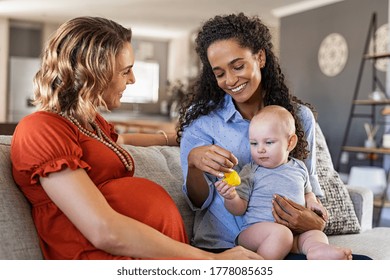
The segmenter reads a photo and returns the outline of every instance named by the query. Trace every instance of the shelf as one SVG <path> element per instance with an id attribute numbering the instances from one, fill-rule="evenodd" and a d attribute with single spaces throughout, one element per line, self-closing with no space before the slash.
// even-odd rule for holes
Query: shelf
<path id="1" fill-rule="evenodd" d="M 382 205 L 382 199 L 380 198 L 374 198 L 374 207 L 381 207 Z M 390 201 L 385 201 L 383 207 L 388 208 L 390 207 Z"/>
<path id="2" fill-rule="evenodd" d="M 390 154 L 390 149 L 386 148 L 370 148 L 355 146 L 343 146 L 342 149 L 344 151 L 354 152 L 369 153 L 386 154 Z"/>
<path id="3" fill-rule="evenodd" d="M 388 99 L 377 101 L 369 99 L 365 100 L 354 100 L 353 103 L 357 105 L 390 105 L 390 99 Z"/>
<path id="4" fill-rule="evenodd" d="M 374 64 L 379 59 L 390 58 L 390 52 L 379 53 L 374 49 L 370 52 L 369 47 L 371 39 L 375 47 L 376 42 L 376 38 L 374 33 L 377 29 L 376 13 L 373 12 L 362 57 L 356 84 L 351 107 L 346 128 L 342 142 L 338 160 L 336 166 L 336 170 L 340 172 L 339 168 L 341 164 L 341 157 L 344 152 L 362 153 L 365 154 L 361 158 L 370 162 L 370 166 L 373 166 L 375 161 L 379 160 L 384 157 L 379 155 L 390 155 L 390 148 L 385 148 L 381 147 L 375 148 L 369 148 L 362 146 L 347 146 L 350 131 L 353 118 L 360 117 L 367 117 L 371 119 L 371 125 L 375 126 L 382 122 L 384 123 L 388 123 L 384 115 L 390 115 L 390 103 L 390 99 L 386 99 L 386 95 L 379 95 L 380 99 L 376 100 L 369 98 L 361 100 L 358 99 L 361 83 L 364 72 L 365 61 L 370 58 Z M 375 199 L 374 203 L 375 207 L 379 208 L 378 214 L 379 218 L 375 219 L 374 218 L 376 225 L 380 219 L 382 208 L 390 205 L 389 201 Z M 372 88 L 374 89 L 381 85 L 380 89 L 385 90 L 377 75 L 376 67 L 372 67 Z M 356 109 L 359 105 L 370 106 L 371 113 L 360 111 L 369 111 L 367 110 L 359 110 L 363 108 Z M 380 108 L 382 115 L 378 121 L 377 114 Z M 386 195 L 390 176 L 389 178 L 388 176 L 386 188 L 384 193 Z M 349 165 L 347 161 L 344 165 Z M 372 95 L 372 97 L 376 97 L 376 95 Z"/>
<path id="5" fill-rule="evenodd" d="M 377 53 L 375 54 L 368 54 L 364 55 L 364 58 L 367 59 L 377 59 L 386 58 L 390 57 L 390 53 Z"/>

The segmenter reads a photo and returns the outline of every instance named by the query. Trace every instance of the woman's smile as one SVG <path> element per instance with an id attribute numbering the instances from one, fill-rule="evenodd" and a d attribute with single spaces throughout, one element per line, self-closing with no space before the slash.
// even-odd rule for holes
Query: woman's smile
<path id="1" fill-rule="evenodd" d="M 233 88 L 229 89 L 234 93 L 237 93 L 241 91 L 246 88 L 247 83 L 243 83 L 245 84 L 241 84 L 240 86 Z"/>

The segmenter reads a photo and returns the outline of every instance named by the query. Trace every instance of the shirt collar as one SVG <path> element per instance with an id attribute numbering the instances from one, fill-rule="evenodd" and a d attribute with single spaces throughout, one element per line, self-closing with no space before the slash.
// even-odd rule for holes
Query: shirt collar
<path id="1" fill-rule="evenodd" d="M 227 122 L 230 120 L 238 119 L 242 120 L 243 118 L 239 111 L 236 108 L 234 104 L 233 100 L 231 96 L 227 94 L 225 94 L 224 99 L 224 103 L 222 107 L 221 114 L 225 122 Z"/>

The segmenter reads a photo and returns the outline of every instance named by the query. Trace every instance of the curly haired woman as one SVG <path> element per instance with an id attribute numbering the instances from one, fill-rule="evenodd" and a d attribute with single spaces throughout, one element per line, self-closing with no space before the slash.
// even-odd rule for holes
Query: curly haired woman
<path id="1" fill-rule="evenodd" d="M 218 251 L 235 246 L 235 238 L 242 223 L 241 217 L 232 215 L 225 209 L 223 198 L 217 193 L 214 183 L 233 169 L 238 171 L 251 160 L 248 132 L 250 120 L 262 108 L 269 105 L 279 105 L 287 109 L 295 118 L 298 141 L 296 148 L 292 151 L 291 156 L 304 161 L 308 170 L 313 191 L 318 197 L 323 195 L 318 182 L 315 165 L 315 118 L 310 106 L 302 102 L 296 97 L 290 94 L 278 61 L 273 51 L 270 31 L 258 17 L 249 17 L 241 13 L 222 16 L 216 16 L 203 24 L 196 39 L 196 50 L 202 64 L 201 72 L 189 92 L 188 99 L 181 110 L 179 132 L 183 173 L 185 180 L 183 189 L 190 205 L 196 213 L 192 245 L 214 251 Z M 323 230 L 326 223 L 324 219 L 312 211 L 276 195 L 273 213 L 275 221 L 288 227 L 296 233 L 314 229 Z"/>

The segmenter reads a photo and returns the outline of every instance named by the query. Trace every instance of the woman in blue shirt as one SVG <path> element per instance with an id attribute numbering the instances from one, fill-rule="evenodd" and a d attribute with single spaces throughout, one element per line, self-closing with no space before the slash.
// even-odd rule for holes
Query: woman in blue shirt
<path id="1" fill-rule="evenodd" d="M 271 104 L 285 107 L 295 117 L 298 144 L 291 155 L 304 161 L 309 171 L 313 192 L 318 196 L 322 195 L 315 170 L 315 119 L 312 111 L 307 104 L 303 104 L 299 99 L 289 93 L 278 61 L 274 54 L 269 29 L 256 17 L 248 17 L 241 13 L 235 15 L 217 16 L 206 22 L 199 31 L 196 41 L 196 49 L 202 64 L 202 71 L 188 94 L 188 99 L 181 110 L 179 132 L 183 173 L 185 180 L 183 189 L 189 204 L 196 213 L 192 244 L 198 247 L 213 251 L 223 250 L 234 246 L 234 239 L 238 232 L 242 222 L 240 217 L 233 216 L 224 207 L 223 199 L 217 192 L 214 186 L 215 182 L 233 169 L 239 171 L 246 163 L 250 162 L 250 150 L 248 136 L 249 121 L 263 107 Z M 279 204 L 274 209 L 274 217 L 276 222 L 283 224 L 298 233 L 314 229 L 324 230 L 325 221 L 312 211 L 277 196 L 276 200 Z"/>

